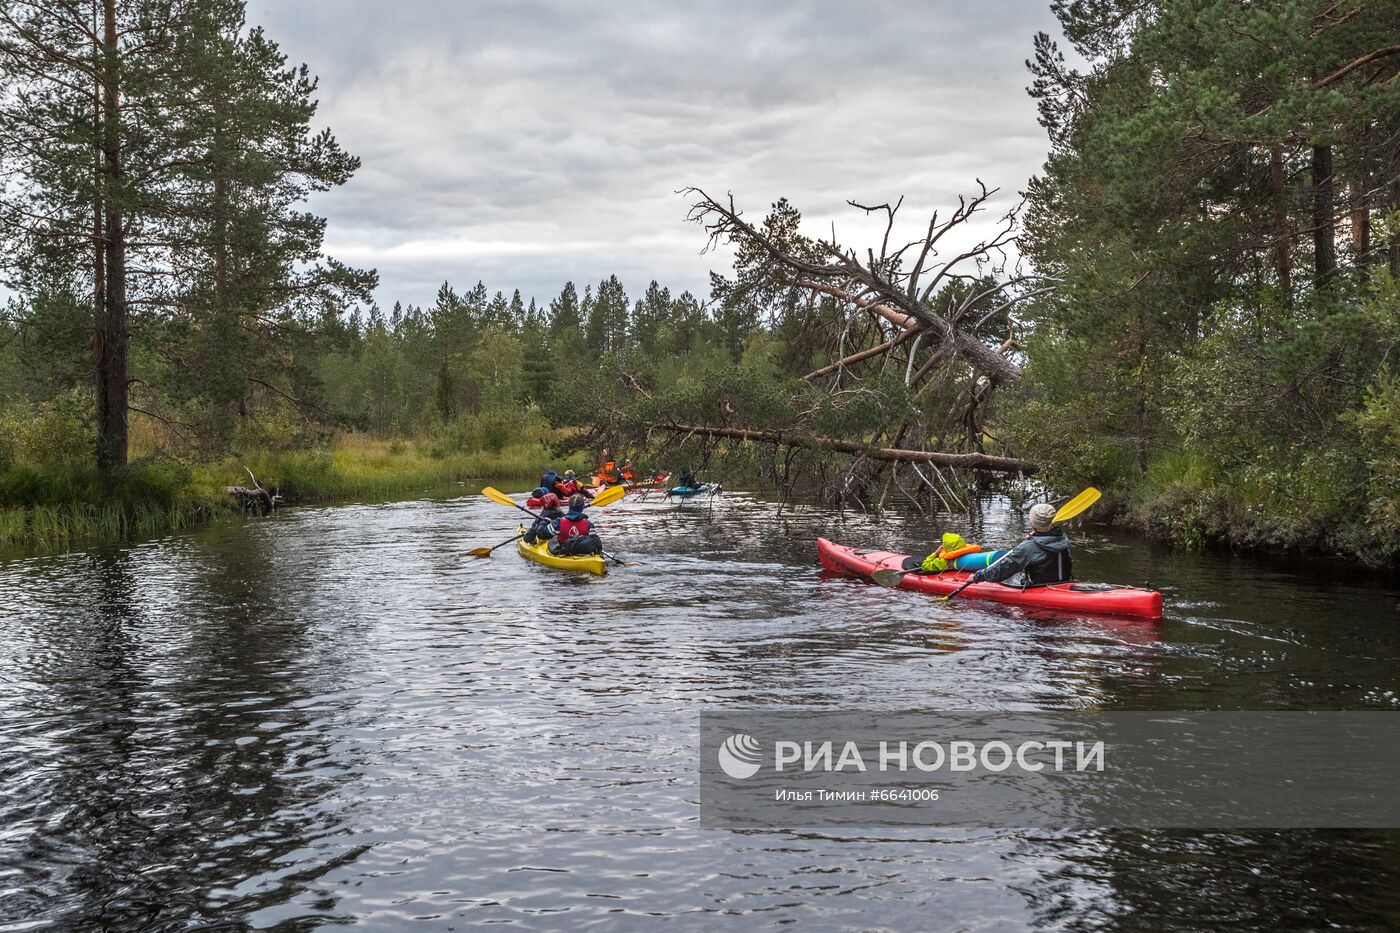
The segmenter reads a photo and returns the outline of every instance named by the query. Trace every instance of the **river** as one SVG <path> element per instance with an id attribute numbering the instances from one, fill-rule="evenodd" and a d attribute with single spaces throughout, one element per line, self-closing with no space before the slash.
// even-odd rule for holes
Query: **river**
<path id="1" fill-rule="evenodd" d="M 1221 927 L 1373 929 L 1400 926 L 1400 833 L 1349 831 L 1246 832 L 933 830 L 733 831 L 698 826 L 697 715 L 706 705 L 916 709 L 1400 709 L 1400 592 L 1228 557 L 1168 553 L 1090 526 L 1073 530 L 1079 577 L 1160 588 L 1168 605 L 1161 623 L 1033 617 L 1012 608 L 931 600 L 820 574 L 814 537 L 907 551 L 934 534 L 918 516 L 872 518 L 803 506 L 777 517 L 775 503 L 737 493 L 681 506 L 626 502 L 600 518 L 605 540 L 635 565 L 599 578 L 565 575 L 524 562 L 510 545 L 479 561 L 464 549 L 505 539 L 516 526 L 511 511 L 461 489 L 421 500 L 305 508 L 122 545 L 0 560 L 0 929 L 307 929 L 353 922 L 374 929 L 462 929 L 493 921 L 530 929 L 715 929 L 798 922 L 824 929 L 1203 929 Z M 1014 537 L 1021 518 L 993 508 L 978 533 L 987 542 Z"/>

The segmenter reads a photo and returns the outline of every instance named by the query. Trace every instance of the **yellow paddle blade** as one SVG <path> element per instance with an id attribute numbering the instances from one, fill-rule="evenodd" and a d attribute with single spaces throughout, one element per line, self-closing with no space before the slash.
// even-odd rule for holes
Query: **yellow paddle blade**
<path id="1" fill-rule="evenodd" d="M 1066 521 L 1076 516 L 1094 504 L 1101 497 L 1101 493 L 1097 488 L 1088 487 L 1060 508 L 1054 516 L 1053 523 L 1058 523 Z"/>
<path id="2" fill-rule="evenodd" d="M 592 507 L 602 507 L 613 503 L 621 499 L 625 496 L 626 492 L 625 488 L 621 486 L 612 486 L 595 496 L 591 503 Z"/>
<path id="3" fill-rule="evenodd" d="M 466 552 L 470 555 L 477 558 L 482 558 L 489 557 L 495 548 L 485 547 L 477 547 L 469 550 Z"/>
<path id="4" fill-rule="evenodd" d="M 514 506 L 518 505 L 509 496 L 492 487 L 488 486 L 482 490 L 482 494 L 501 505 Z"/>

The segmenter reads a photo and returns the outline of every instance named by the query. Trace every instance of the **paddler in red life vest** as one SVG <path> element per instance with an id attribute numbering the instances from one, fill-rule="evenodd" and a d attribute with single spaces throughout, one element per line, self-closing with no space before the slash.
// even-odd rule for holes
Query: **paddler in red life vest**
<path id="1" fill-rule="evenodd" d="M 532 545 L 541 540 L 549 540 L 557 535 L 557 523 L 564 517 L 565 513 L 560 506 L 560 498 L 555 493 L 546 493 L 541 498 L 541 504 L 542 510 L 539 518 L 535 519 L 530 528 L 523 534 L 526 545 Z"/>
<path id="2" fill-rule="evenodd" d="M 601 541 L 584 512 L 589 501 L 583 495 L 575 495 L 569 502 L 569 510 L 559 519 L 557 536 L 549 545 L 550 553 L 559 556 L 580 556 L 600 553 L 602 549 Z"/>
<path id="3" fill-rule="evenodd" d="M 575 471 L 568 469 L 561 480 L 556 484 L 556 488 L 563 501 L 567 501 L 575 495 L 583 495 L 589 499 L 593 498 L 592 494 L 580 483 L 576 477 Z"/>

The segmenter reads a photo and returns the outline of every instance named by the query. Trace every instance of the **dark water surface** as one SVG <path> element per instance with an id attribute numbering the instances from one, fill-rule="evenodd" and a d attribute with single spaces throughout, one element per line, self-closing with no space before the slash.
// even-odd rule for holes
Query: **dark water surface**
<path id="1" fill-rule="evenodd" d="M 1373 929 L 1400 926 L 1400 834 L 1328 831 L 1267 833 L 942 831 L 738 832 L 698 827 L 697 714 L 707 704 L 916 709 L 1400 709 L 1400 593 L 1385 588 L 1329 582 L 1234 559 L 1154 553 L 1134 540 L 1078 529 L 1075 566 L 1082 578 L 1154 585 L 1167 595 L 1167 618 L 1161 624 L 1043 617 L 973 602 L 936 608 L 927 598 L 819 575 L 814 536 L 907 551 L 933 538 L 926 523 L 807 510 L 776 520 L 772 504 L 732 493 L 711 504 L 613 506 L 602 520 L 604 538 L 640 566 L 582 579 L 525 563 L 510 546 L 479 562 L 462 551 L 508 537 L 516 522 L 508 510 L 477 497 L 315 508 L 122 546 L 0 563 L 0 929 L 309 929 L 336 923 L 457 930 L 493 921 L 533 929 L 711 929 L 797 922 L 824 929 L 1219 928 Z M 1019 517 L 991 513 L 980 537 L 991 544 L 1015 534 Z"/>

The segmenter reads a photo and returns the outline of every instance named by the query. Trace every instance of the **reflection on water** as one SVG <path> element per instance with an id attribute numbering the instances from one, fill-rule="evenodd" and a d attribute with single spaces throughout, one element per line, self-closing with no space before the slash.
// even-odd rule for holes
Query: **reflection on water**
<path id="1" fill-rule="evenodd" d="M 967 602 L 945 605 L 818 572 L 814 536 L 908 551 L 934 539 L 934 528 L 800 509 L 775 517 L 773 504 L 729 493 L 712 504 L 622 504 L 600 517 L 607 544 L 640 565 L 599 578 L 566 576 L 525 562 L 507 548 L 480 562 L 462 552 L 509 535 L 516 517 L 478 497 L 312 509 L 125 546 L 0 564 L 0 923 L 20 928 L 308 927 L 352 919 L 385 929 L 421 917 L 445 926 L 507 920 L 530 928 L 675 927 L 810 921 L 826 928 L 1093 927 L 1201 929 L 1228 924 L 1369 929 L 1400 923 L 1400 836 L 1393 833 L 1057 833 L 1001 831 L 738 832 L 697 828 L 696 715 L 703 704 L 945 709 L 1400 708 L 1400 640 L 1393 591 L 1309 580 L 1238 561 L 1154 553 L 1130 540 L 1079 531 L 1075 567 L 1088 578 L 1157 586 L 1168 598 L 1161 624 L 1066 617 Z M 990 543 L 1015 535 L 1018 518 L 992 511 L 980 533 Z"/>

